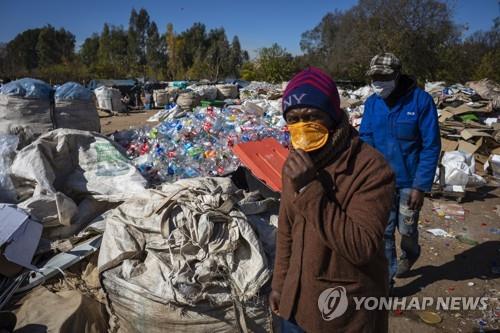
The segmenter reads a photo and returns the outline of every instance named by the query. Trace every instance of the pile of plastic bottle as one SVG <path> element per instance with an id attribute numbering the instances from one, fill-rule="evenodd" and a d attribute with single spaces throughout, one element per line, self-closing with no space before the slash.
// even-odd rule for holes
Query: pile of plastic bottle
<path id="1" fill-rule="evenodd" d="M 121 133 L 114 138 L 124 147 L 136 166 L 146 178 L 154 183 L 163 182 L 172 182 L 182 178 L 226 175 L 236 170 L 239 165 L 239 160 L 233 153 L 231 148 L 239 143 L 260 140 L 271 136 L 286 146 L 289 142 L 289 135 L 281 115 L 275 112 L 261 113 L 247 110 L 243 111 L 236 107 L 222 109 L 214 107 L 200 107 L 180 118 L 168 119 L 152 128 L 146 127 Z"/>

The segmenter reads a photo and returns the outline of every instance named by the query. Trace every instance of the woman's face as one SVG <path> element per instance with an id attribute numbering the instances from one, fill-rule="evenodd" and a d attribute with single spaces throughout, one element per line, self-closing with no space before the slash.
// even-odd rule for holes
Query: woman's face
<path id="1" fill-rule="evenodd" d="M 303 108 L 295 108 L 291 110 L 286 113 L 285 118 L 287 124 L 293 124 L 301 121 L 304 122 L 316 122 L 320 123 L 331 131 L 333 128 L 333 122 L 330 116 L 325 112 L 321 110 L 314 108 L 305 107 Z"/>

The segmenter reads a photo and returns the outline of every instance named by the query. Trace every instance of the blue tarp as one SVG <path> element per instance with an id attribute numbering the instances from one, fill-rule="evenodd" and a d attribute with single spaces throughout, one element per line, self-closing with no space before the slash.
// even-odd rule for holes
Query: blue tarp
<path id="1" fill-rule="evenodd" d="M 102 79 L 98 79 L 100 80 L 91 80 L 88 85 L 87 85 L 89 89 L 93 90 L 101 86 L 112 87 L 120 88 L 121 87 L 126 87 L 131 88 L 135 86 L 136 85 L 136 81 L 131 79 L 127 80 L 122 80 L 106 79 L 108 80 Z"/>
<path id="2" fill-rule="evenodd" d="M 81 85 L 75 82 L 68 82 L 56 88 L 55 95 L 55 101 L 64 100 L 82 100 L 87 101 L 92 100 L 92 92 L 88 89 Z"/>
<path id="3" fill-rule="evenodd" d="M 53 90 L 50 85 L 40 80 L 29 78 L 24 78 L 14 81 L 12 81 L 0 87 L 0 94 L 11 96 L 16 96 L 21 97 L 41 99 L 49 99 Z"/>

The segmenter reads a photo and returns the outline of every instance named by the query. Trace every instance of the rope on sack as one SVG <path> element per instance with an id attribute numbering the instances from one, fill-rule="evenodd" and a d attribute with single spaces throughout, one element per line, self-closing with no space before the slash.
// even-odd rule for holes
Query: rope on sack
<path id="1" fill-rule="evenodd" d="M 244 309 L 242 304 L 233 294 L 233 306 L 235 313 L 235 317 L 238 328 L 241 333 L 248 333 L 249 331 L 246 323 L 246 319 L 244 313 Z"/>

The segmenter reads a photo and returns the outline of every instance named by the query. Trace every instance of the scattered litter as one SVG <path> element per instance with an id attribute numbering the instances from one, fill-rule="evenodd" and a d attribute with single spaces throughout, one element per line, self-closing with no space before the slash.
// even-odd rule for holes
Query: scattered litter
<path id="1" fill-rule="evenodd" d="M 434 235 L 434 236 L 441 237 L 454 237 L 443 229 L 435 228 L 437 229 L 427 229 L 426 231 Z"/>
<path id="2" fill-rule="evenodd" d="M 465 217 L 465 211 L 463 207 L 463 206 L 453 203 L 447 203 L 435 201 L 433 203 L 433 210 L 437 213 L 439 217 L 449 218 L 452 217 L 458 220 L 464 221 Z"/>
<path id="3" fill-rule="evenodd" d="M 404 312 L 400 309 L 396 309 L 395 311 L 394 309 L 394 314 L 397 316 L 401 316 L 403 313 Z"/>
<path id="4" fill-rule="evenodd" d="M 459 242 L 470 245 L 474 246 L 479 244 L 480 243 L 467 237 L 463 235 L 458 235 L 454 237 L 459 241 Z"/>
<path id="5" fill-rule="evenodd" d="M 489 232 L 496 235 L 500 235 L 500 228 L 491 228 L 490 227 Z"/>
<path id="6" fill-rule="evenodd" d="M 474 286 L 476 284 L 473 282 L 468 282 L 467 286 L 468 285 L 470 287 Z"/>
<path id="7" fill-rule="evenodd" d="M 417 314 L 421 320 L 428 324 L 430 324 L 432 325 L 440 323 L 442 320 L 441 316 L 438 314 L 434 312 L 428 311 L 420 311 L 422 312 L 417 312 Z"/>
<path id="8" fill-rule="evenodd" d="M 498 217 L 499 216 L 500 218 L 500 205 L 496 205 L 495 211 Z"/>

